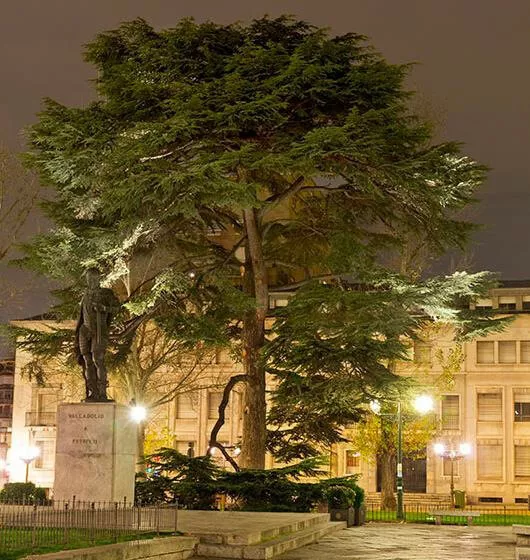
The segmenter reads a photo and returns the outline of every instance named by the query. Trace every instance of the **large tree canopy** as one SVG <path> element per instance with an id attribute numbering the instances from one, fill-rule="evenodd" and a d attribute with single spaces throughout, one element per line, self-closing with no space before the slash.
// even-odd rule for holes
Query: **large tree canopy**
<path id="1" fill-rule="evenodd" d="M 415 306 L 391 283 L 378 280 L 389 253 L 399 251 L 412 237 L 435 254 L 463 245 L 472 225 L 458 219 L 457 212 L 471 202 L 485 169 L 461 153 L 458 143 L 432 144 L 430 125 L 408 111 L 409 94 L 402 85 L 409 66 L 388 64 L 359 34 L 331 37 L 327 31 L 286 17 L 225 26 L 184 20 L 171 29 L 156 31 L 141 19 L 99 35 L 86 49 L 86 59 L 97 67 L 98 100 L 84 108 L 68 108 L 50 99 L 29 133 L 29 163 L 55 191 L 45 208 L 58 227 L 26 248 L 26 264 L 70 282 L 83 266 L 97 265 L 106 271 L 109 286 L 149 261 L 149 274 L 136 275 L 135 287 L 123 298 L 132 318 L 122 332 L 129 335 L 141 321 L 155 319 L 166 332 L 181 339 L 230 345 L 243 362 L 245 373 L 236 380 L 246 384 L 242 456 L 245 466 L 263 466 L 266 434 L 265 377 L 269 364 L 282 383 L 289 383 L 284 370 L 334 371 L 342 365 L 341 357 L 315 349 L 322 298 L 342 302 L 348 313 L 336 317 L 344 341 L 364 364 L 354 368 L 349 384 L 355 402 L 390 373 L 385 365 L 400 349 L 396 342 L 376 343 L 385 321 L 393 337 L 411 331 L 411 324 L 403 321 L 403 311 L 448 307 L 458 293 L 470 297 L 486 289 L 476 276 L 450 278 L 443 286 L 454 286 L 450 298 L 417 289 Z M 284 312 L 299 325 L 294 330 L 286 317 L 279 323 L 276 340 L 269 350 L 265 326 L 271 290 L 295 289 L 309 283 L 314 287 L 302 290 Z M 288 350 L 294 336 L 308 353 L 302 362 Z M 353 284 L 376 285 L 380 287 L 357 296 L 350 294 Z M 327 297 L 311 282 L 327 281 Z M 288 365 L 279 375 L 279 355 Z M 358 325 L 348 323 L 357 313 Z"/>

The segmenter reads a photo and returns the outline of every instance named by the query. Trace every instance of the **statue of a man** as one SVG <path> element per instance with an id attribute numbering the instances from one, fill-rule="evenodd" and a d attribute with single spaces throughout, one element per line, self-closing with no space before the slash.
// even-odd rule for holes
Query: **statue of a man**
<path id="1" fill-rule="evenodd" d="M 112 316 L 120 305 L 112 290 L 100 287 L 100 272 L 94 268 L 90 268 L 85 273 L 87 288 L 84 293 L 81 303 L 80 312 L 76 328 L 76 351 L 78 362 L 82 367 L 86 386 L 86 401 L 102 402 L 108 401 L 107 392 L 107 375 L 105 363 L 105 354 L 109 339 L 109 332 Z"/>

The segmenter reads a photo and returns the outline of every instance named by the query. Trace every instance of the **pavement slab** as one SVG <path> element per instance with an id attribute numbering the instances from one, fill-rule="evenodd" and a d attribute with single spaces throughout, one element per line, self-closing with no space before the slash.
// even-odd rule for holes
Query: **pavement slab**
<path id="1" fill-rule="evenodd" d="M 282 555 L 277 559 L 286 560 L 402 560 L 513 560 L 515 556 L 515 540 L 511 527 L 493 527 L 473 526 L 469 527 L 372 523 L 359 527 L 350 528 L 321 539 L 318 544 L 312 544 Z"/>

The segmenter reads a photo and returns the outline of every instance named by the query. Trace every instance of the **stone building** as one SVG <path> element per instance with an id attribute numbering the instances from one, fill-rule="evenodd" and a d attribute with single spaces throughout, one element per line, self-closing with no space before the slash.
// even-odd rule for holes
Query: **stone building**
<path id="1" fill-rule="evenodd" d="M 0 489 L 8 479 L 7 462 L 7 455 L 11 442 L 11 425 L 13 413 L 13 395 L 14 373 L 15 364 L 13 359 L 0 359 Z"/>
<path id="2" fill-rule="evenodd" d="M 463 344 L 462 363 L 453 376 L 450 388 L 437 395 L 436 412 L 439 422 L 439 432 L 433 443 L 427 446 L 424 459 L 404 459 L 404 478 L 405 492 L 449 495 L 451 476 L 450 460 L 435 456 L 432 444 L 442 441 L 448 447 L 458 447 L 460 443 L 468 443 L 472 449 L 470 455 L 454 462 L 453 477 L 455 488 L 465 490 L 471 502 L 498 502 L 509 503 L 526 501 L 530 490 L 530 282 L 505 282 L 502 287 L 492 290 L 490 299 L 478 301 L 475 305 L 513 316 L 513 320 L 504 331 Z M 19 352 L 16 357 L 13 427 L 12 461 L 16 462 L 16 449 L 28 445 L 38 446 L 40 456 L 30 465 L 29 479 L 44 487 L 52 488 L 55 438 L 55 413 L 58 401 L 71 399 L 65 392 L 65 384 L 59 383 L 40 388 L 21 376 L 20 371 L 27 357 Z M 200 391 L 181 394 L 157 410 L 153 419 L 159 429 L 164 429 L 176 449 L 185 453 L 192 447 L 194 455 L 204 453 L 207 447 L 209 432 L 216 419 L 221 392 L 218 388 L 207 388 Z M 406 375 L 421 374 L 434 381 L 442 372 L 442 365 L 436 356 L 454 347 L 450 329 L 438 330 L 434 339 L 415 345 L 412 360 L 399 366 L 399 373 Z M 378 491 L 377 465 L 373 457 L 364 457 L 350 444 L 340 444 L 330 451 L 330 470 L 333 475 L 358 474 L 362 485 L 369 493 Z M 233 392 L 225 424 L 219 438 L 234 454 L 241 443 L 241 393 Z M 221 353 L 208 366 L 219 379 L 241 372 L 241 367 Z M 287 305 L 286 295 L 275 295 L 271 301 L 271 307 Z M 22 465 L 12 469 L 12 480 L 23 480 Z M 266 466 L 275 466 L 270 457 Z"/>

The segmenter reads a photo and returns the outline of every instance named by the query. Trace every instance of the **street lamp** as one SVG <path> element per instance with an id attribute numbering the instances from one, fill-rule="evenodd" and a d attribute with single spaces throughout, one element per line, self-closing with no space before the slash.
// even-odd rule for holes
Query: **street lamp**
<path id="1" fill-rule="evenodd" d="M 398 427 L 397 450 L 396 482 L 397 498 L 397 503 L 396 518 L 401 520 L 404 519 L 403 498 L 404 491 L 403 484 L 403 467 L 402 436 L 403 428 L 402 403 L 399 399 L 397 402 L 397 421 Z M 433 410 L 434 403 L 432 397 L 425 395 L 420 395 L 415 398 L 413 402 L 414 409 L 420 414 L 425 414 Z M 371 401 L 370 408 L 375 414 L 379 414 L 381 407 L 379 401 Z"/>
<path id="2" fill-rule="evenodd" d="M 142 423 L 146 418 L 147 416 L 147 411 L 145 407 L 138 405 L 133 405 L 130 409 L 130 416 L 132 420 L 138 424 Z"/>
<path id="3" fill-rule="evenodd" d="M 450 460 L 450 489 L 451 503 L 453 508 L 455 507 L 454 486 L 454 462 L 465 457 L 471 453 L 471 446 L 469 443 L 461 442 L 457 450 L 452 447 L 448 449 L 443 443 L 437 442 L 433 447 L 435 452 L 439 457 Z"/>
<path id="4" fill-rule="evenodd" d="M 29 469 L 29 464 L 34 460 L 40 455 L 40 449 L 34 446 L 30 446 L 22 449 L 18 454 L 19 458 L 25 463 L 25 482 L 28 483 Z"/>

